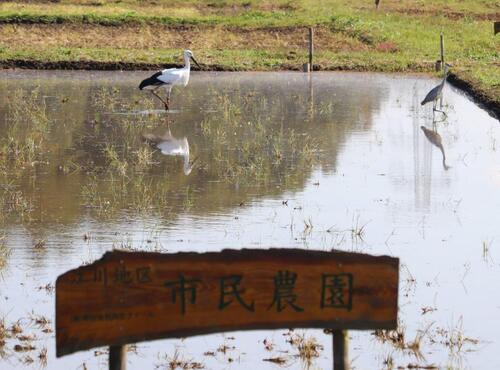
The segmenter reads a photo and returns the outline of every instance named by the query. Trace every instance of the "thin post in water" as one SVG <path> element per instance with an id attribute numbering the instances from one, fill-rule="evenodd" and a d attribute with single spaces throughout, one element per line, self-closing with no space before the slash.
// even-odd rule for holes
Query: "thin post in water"
<path id="1" fill-rule="evenodd" d="M 347 330 L 333 330 L 333 370 L 349 370 L 348 347 L 348 334 Z"/>
<path id="2" fill-rule="evenodd" d="M 109 349 L 109 370 L 126 370 L 126 361 L 127 347 L 128 346 L 125 345 L 121 346 L 110 346 Z"/>

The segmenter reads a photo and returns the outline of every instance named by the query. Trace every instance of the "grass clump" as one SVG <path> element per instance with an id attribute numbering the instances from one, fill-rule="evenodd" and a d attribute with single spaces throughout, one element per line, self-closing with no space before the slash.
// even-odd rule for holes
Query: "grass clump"
<path id="1" fill-rule="evenodd" d="M 290 332 L 283 334 L 287 337 L 286 341 L 299 352 L 294 356 L 297 357 L 307 366 L 305 367 L 310 367 L 315 359 L 319 357 L 324 348 L 320 345 L 315 337 L 311 336 L 307 337 L 305 333 L 297 333 L 293 331 L 288 331 Z"/>
<path id="2" fill-rule="evenodd" d="M 3 234 L 4 235 L 0 235 L 0 275 L 3 269 L 4 270 L 8 264 L 8 260 L 10 256 L 11 252 L 10 248 L 7 247 L 5 243 L 5 235 Z M 2 325 L 3 321 L 0 321 L 0 343 L 2 339 Z"/>
<path id="3" fill-rule="evenodd" d="M 42 155 L 45 150 L 45 143 L 50 130 L 50 121 L 47 114 L 45 102 L 38 88 L 28 91 L 20 89 L 15 90 L 9 99 L 7 118 L 5 124 L 5 133 L 0 140 L 0 165 L 5 171 L 12 172 L 17 172 L 21 169 L 27 167 L 32 167 L 40 163 L 42 159 Z"/>
<path id="4" fill-rule="evenodd" d="M 0 204 L 2 207 L 2 219 L 7 219 L 12 216 L 21 220 L 28 221 L 31 219 L 31 215 L 34 209 L 34 205 L 31 197 L 27 195 L 23 190 L 16 189 L 10 186 L 0 189 Z"/>

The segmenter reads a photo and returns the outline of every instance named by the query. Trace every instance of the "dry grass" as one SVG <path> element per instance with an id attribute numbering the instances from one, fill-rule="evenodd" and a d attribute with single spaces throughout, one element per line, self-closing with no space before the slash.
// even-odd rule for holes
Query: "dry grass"
<path id="1" fill-rule="evenodd" d="M 7 359 L 14 355 L 21 363 L 29 365 L 35 361 L 33 357 L 28 354 L 37 349 L 37 344 L 39 340 L 47 339 L 47 335 L 52 335 L 52 331 L 48 326 L 50 321 L 43 316 L 32 313 L 26 318 L 20 318 L 10 323 L 6 322 L 5 318 L 0 318 L 0 359 Z M 48 356 L 46 347 L 42 347 L 36 356 L 38 360 L 40 367 L 45 367 L 47 364 Z M 33 332 L 28 333 L 28 330 L 33 330 L 41 332 L 37 334 Z"/>
<path id="2" fill-rule="evenodd" d="M 23 331 L 22 327 L 21 326 L 21 322 L 19 319 L 17 322 L 13 323 L 9 329 L 9 330 L 12 335 L 16 335 L 22 333 Z"/>
<path id="3" fill-rule="evenodd" d="M 24 214 L 28 214 L 32 211 L 33 207 L 31 200 L 32 199 L 28 199 L 26 195 L 20 190 L 6 189 L 0 194 L 2 195 L 3 211 L 8 214 L 13 213 L 22 215 Z"/>
<path id="4" fill-rule="evenodd" d="M 26 352 L 35 350 L 36 348 L 34 345 L 30 344 L 16 344 L 13 349 L 17 352 Z"/>
<path id="5" fill-rule="evenodd" d="M 169 1 L 130 1 L 80 0 L 69 1 L 65 0 L 55 1 L 20 1 L 4 2 L 1 8 L 7 14 L 25 12 L 29 10 L 30 14 L 38 15 L 55 13 L 75 16 L 80 15 L 93 14 L 97 17 L 118 17 L 138 18 L 165 16 L 176 18 L 199 18 L 205 16 L 236 16 L 246 12 L 272 12 L 279 13 L 294 12 L 299 13 L 307 9 L 317 10 L 321 5 L 325 9 L 343 8 L 349 6 L 358 11 L 374 11 L 374 3 L 370 1 L 328 0 L 319 3 L 306 0 L 299 1 L 293 0 L 266 1 L 246 0 L 206 1 L 181 1 L 177 0 Z M 482 20 L 487 19 L 498 20 L 499 6 L 497 2 L 488 0 L 469 1 L 445 0 L 436 0 L 422 4 L 413 0 L 383 0 L 380 5 L 380 12 L 424 16 L 442 16 L 453 20 L 465 18 Z M 123 22 L 132 20 L 124 18 Z"/>
<path id="6" fill-rule="evenodd" d="M 393 330 L 376 330 L 374 333 L 375 337 L 383 343 L 389 342 L 395 349 L 402 351 L 406 351 L 420 361 L 425 360 L 422 351 L 422 344 L 432 325 L 432 324 L 423 330 L 418 330 L 413 340 L 409 341 L 405 340 L 405 327 L 399 322 L 397 329 Z"/>
<path id="7" fill-rule="evenodd" d="M 418 16 L 435 17 L 433 16 L 445 17 L 451 20 L 471 19 L 476 20 L 497 20 L 499 17 L 499 6 L 490 1 L 482 1 L 482 6 L 470 7 L 472 2 L 463 1 L 453 2 L 436 1 L 430 2 L 426 2 L 425 7 L 420 3 L 413 0 L 385 0 L 381 2 L 381 8 L 385 13 L 389 13 L 401 14 L 411 16 Z M 370 10 L 372 7 L 370 3 L 366 5 L 359 5 L 355 7 L 360 10 Z"/>
<path id="8" fill-rule="evenodd" d="M 456 323 L 451 325 L 448 329 L 442 328 L 438 328 L 435 332 L 435 334 L 431 340 L 431 342 L 439 342 L 444 345 L 449 349 L 450 355 L 455 356 L 461 354 L 462 352 L 470 350 L 469 348 L 464 348 L 468 345 L 472 345 L 474 346 L 480 343 L 479 339 L 469 337 L 464 333 L 463 324 L 463 320 L 461 316 Z"/>
<path id="9" fill-rule="evenodd" d="M 308 368 L 311 365 L 315 358 L 319 357 L 323 350 L 323 346 L 319 344 L 316 338 L 311 336 L 307 337 L 305 333 L 296 333 L 291 331 L 285 334 L 287 337 L 287 342 L 291 344 L 298 352 L 296 355 Z"/>
<path id="10" fill-rule="evenodd" d="M 6 246 L 4 242 L 5 238 L 5 235 L 0 235 L 0 274 L 3 269 L 5 269 L 8 264 L 8 260 L 10 256 L 11 250 Z M 1 338 L 1 326 L 2 322 L 0 322 L 0 340 Z"/>
<path id="11" fill-rule="evenodd" d="M 46 241 L 44 239 L 41 239 L 37 240 L 34 246 L 35 249 L 45 249 L 46 245 Z"/>
<path id="12" fill-rule="evenodd" d="M 5 344 L 5 339 L 9 338 L 9 333 L 4 318 L 1 318 L 0 321 L 0 348 L 4 346 Z"/>
<path id="13" fill-rule="evenodd" d="M 268 362 L 270 362 L 280 366 L 286 365 L 289 359 L 283 356 L 279 356 L 277 357 L 267 358 L 263 359 L 263 361 Z"/>
<path id="14" fill-rule="evenodd" d="M 40 364 L 42 367 L 46 367 L 47 365 L 47 348 L 45 347 L 43 347 L 40 351 L 38 355 L 38 357 Z"/>
<path id="15" fill-rule="evenodd" d="M 133 25 L 111 27 L 85 24 L 81 25 L 73 24 L 54 25 L 50 24 L 6 24 L 0 26 L 0 42 L 12 48 L 38 48 L 47 49 L 60 47 L 67 48 L 109 48 L 132 49 L 175 49 L 190 48 L 194 50 L 201 50 L 212 49 L 217 50 L 240 49 L 271 49 L 304 50 L 307 46 L 307 34 L 302 27 L 244 29 L 221 26 L 207 26 L 203 27 L 191 26 Z M 315 44 L 318 49 L 334 51 L 357 51 L 368 50 L 369 46 L 354 38 L 335 32 L 326 27 L 316 27 L 315 32 Z"/>
<path id="16" fill-rule="evenodd" d="M 156 369 L 163 369 L 174 370 L 178 369 L 185 370 L 191 370 L 204 369 L 205 366 L 201 363 L 196 361 L 183 359 L 179 351 L 176 349 L 173 356 L 165 355 L 162 363 L 156 365 Z"/>
<path id="17" fill-rule="evenodd" d="M 34 312 L 31 312 L 28 318 L 33 326 L 43 331 L 49 332 L 48 331 L 44 329 L 50 328 L 51 320 L 46 317 L 42 315 L 35 314 Z"/>
<path id="18" fill-rule="evenodd" d="M 377 339 L 384 343 L 388 342 L 392 344 L 395 348 L 399 349 L 403 349 L 406 347 L 405 340 L 405 335 L 404 328 L 400 325 L 398 325 L 397 329 L 393 330 L 380 330 L 382 329 L 377 330 L 373 333 Z"/>

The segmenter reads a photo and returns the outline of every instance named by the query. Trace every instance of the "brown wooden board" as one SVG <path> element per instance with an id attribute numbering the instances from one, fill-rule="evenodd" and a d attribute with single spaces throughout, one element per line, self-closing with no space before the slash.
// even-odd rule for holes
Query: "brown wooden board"
<path id="1" fill-rule="evenodd" d="M 243 249 L 218 252 L 163 254 L 158 253 L 113 251 L 107 253 L 99 260 L 90 265 L 83 266 L 59 276 L 56 283 L 56 334 L 57 356 L 105 345 L 119 345 L 154 339 L 186 336 L 226 331 L 276 328 L 307 327 L 341 329 L 395 329 L 397 324 L 399 259 L 386 256 L 379 257 L 356 253 L 312 251 L 296 249 Z"/>

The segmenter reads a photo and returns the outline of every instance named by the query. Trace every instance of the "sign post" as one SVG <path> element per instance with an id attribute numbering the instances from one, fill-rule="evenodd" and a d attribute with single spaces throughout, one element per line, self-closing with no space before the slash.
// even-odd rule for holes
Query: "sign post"
<path id="1" fill-rule="evenodd" d="M 348 350 L 348 334 L 346 330 L 334 330 L 332 336 L 333 334 L 333 339 L 332 343 L 333 345 L 332 351 L 333 355 L 333 370 L 345 370 L 349 369 Z"/>
<path id="2" fill-rule="evenodd" d="M 327 252 L 296 249 L 243 249 L 218 252 L 162 254 L 158 253 L 113 251 L 107 253 L 98 261 L 67 272 L 58 277 L 56 284 L 56 345 L 58 357 L 75 352 L 106 345 L 110 347 L 110 369 L 126 369 L 126 344 L 156 339 L 180 337 L 236 330 L 274 329 L 296 327 L 333 329 L 334 357 L 335 370 L 347 369 L 347 329 L 393 329 L 397 327 L 399 259 L 390 257 L 341 252 Z"/>
<path id="3" fill-rule="evenodd" d="M 119 346 L 110 346 L 109 351 L 109 370 L 126 370 L 126 355 L 127 347 L 126 345 L 123 345 Z"/>

